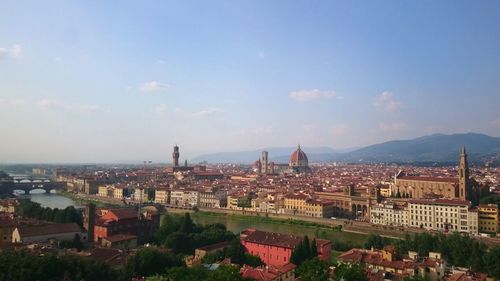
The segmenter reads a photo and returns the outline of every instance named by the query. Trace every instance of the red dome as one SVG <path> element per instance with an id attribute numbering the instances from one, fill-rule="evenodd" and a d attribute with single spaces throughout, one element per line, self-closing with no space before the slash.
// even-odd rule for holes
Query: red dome
<path id="1" fill-rule="evenodd" d="M 289 164 L 295 166 L 307 166 L 308 162 L 308 160 L 307 156 L 304 151 L 301 150 L 300 145 L 299 145 L 297 149 L 291 154 Z"/>

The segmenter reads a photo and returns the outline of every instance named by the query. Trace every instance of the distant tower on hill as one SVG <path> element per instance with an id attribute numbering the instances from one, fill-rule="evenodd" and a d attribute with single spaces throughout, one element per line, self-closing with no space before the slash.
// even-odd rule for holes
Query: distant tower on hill
<path id="1" fill-rule="evenodd" d="M 468 200 L 469 198 L 470 184 L 469 174 L 469 170 L 466 151 L 465 147 L 462 147 L 460 158 L 459 171 L 459 198 L 464 200 Z"/>
<path id="2" fill-rule="evenodd" d="M 261 159 L 261 163 L 262 173 L 267 174 L 269 172 L 268 165 L 268 152 L 266 151 L 262 151 Z"/>
<path id="3" fill-rule="evenodd" d="M 176 144 L 174 147 L 174 149 L 172 154 L 173 160 L 173 165 L 174 167 L 178 167 L 179 165 L 179 158 L 180 154 L 179 152 L 179 148 Z"/>

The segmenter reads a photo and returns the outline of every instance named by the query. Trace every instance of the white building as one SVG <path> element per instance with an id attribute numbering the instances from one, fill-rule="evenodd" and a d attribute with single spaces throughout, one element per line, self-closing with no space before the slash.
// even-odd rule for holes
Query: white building
<path id="1" fill-rule="evenodd" d="M 403 227 L 408 226 L 408 210 L 406 204 L 402 205 L 395 204 L 394 202 L 385 202 L 370 206 L 370 222 L 373 224 L 388 226 L 394 226 Z"/>
<path id="2" fill-rule="evenodd" d="M 415 200 L 410 200 L 408 206 L 409 226 L 431 230 L 446 231 L 455 231 L 473 234 L 478 234 L 478 215 L 477 211 L 471 209 L 471 203 L 468 201 L 457 199 L 417 199 Z"/>
<path id="3" fill-rule="evenodd" d="M 200 193 L 196 190 L 172 190 L 171 194 L 170 195 L 170 204 L 175 206 L 190 207 L 198 206 L 199 205 Z"/>
<path id="4" fill-rule="evenodd" d="M 216 188 L 216 187 L 209 190 L 207 190 L 199 192 L 199 206 L 201 207 L 214 208 L 218 208 L 225 207 L 227 204 L 227 191 L 222 189 Z"/>
<path id="5" fill-rule="evenodd" d="M 136 188 L 134 191 L 134 200 L 137 201 L 141 201 L 143 202 L 148 201 L 148 192 L 147 188 L 141 188 L 143 189 Z"/>

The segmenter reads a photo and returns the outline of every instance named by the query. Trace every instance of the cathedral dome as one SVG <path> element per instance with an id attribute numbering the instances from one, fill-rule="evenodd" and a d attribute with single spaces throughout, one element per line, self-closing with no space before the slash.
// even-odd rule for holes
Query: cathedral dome
<path id="1" fill-rule="evenodd" d="M 289 166 L 296 167 L 303 167 L 308 166 L 308 160 L 307 156 L 304 151 L 300 148 L 300 144 L 297 149 L 291 154 L 289 162 Z"/>

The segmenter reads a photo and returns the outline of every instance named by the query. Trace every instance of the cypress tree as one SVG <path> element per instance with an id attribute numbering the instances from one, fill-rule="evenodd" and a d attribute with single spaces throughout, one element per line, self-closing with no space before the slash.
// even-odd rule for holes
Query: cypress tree
<path id="1" fill-rule="evenodd" d="M 310 258 L 312 258 L 316 257 L 318 253 L 317 248 L 316 240 L 315 237 L 312 241 L 311 248 L 311 254 Z"/>
<path id="2" fill-rule="evenodd" d="M 309 259 L 311 256 L 311 247 L 309 239 L 307 235 L 304 238 L 303 245 L 304 243 L 304 260 Z"/>

